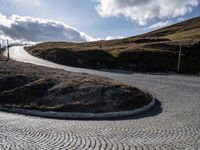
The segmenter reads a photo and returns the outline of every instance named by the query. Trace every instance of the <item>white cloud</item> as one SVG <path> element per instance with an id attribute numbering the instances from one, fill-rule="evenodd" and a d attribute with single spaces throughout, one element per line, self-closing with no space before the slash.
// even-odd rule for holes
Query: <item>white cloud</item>
<path id="1" fill-rule="evenodd" d="M 184 21 L 185 20 L 182 16 L 181 18 L 178 18 L 177 21 L 180 22 Z"/>
<path id="2" fill-rule="evenodd" d="M 114 37 L 110 36 L 106 36 L 108 37 L 104 38 L 104 40 L 108 40 L 119 39 L 123 39 L 125 37 L 121 36 Z"/>
<path id="3" fill-rule="evenodd" d="M 171 23 L 169 21 L 161 22 L 163 21 L 156 23 L 150 26 L 149 29 L 157 29 L 165 27 L 169 25 Z"/>
<path id="4" fill-rule="evenodd" d="M 41 6 L 41 0 L 6 0 L 7 2 L 8 3 L 16 6 L 17 7 L 32 6 L 33 8 L 33 6 L 37 7 Z"/>
<path id="5" fill-rule="evenodd" d="M 127 18 L 129 18 L 134 21 L 140 25 L 145 25 L 149 22 L 151 22 L 155 20 L 168 19 L 183 16 L 188 13 L 192 11 L 194 7 L 198 6 L 199 2 L 199 0 L 101 0 L 97 1 L 98 5 L 96 7 L 97 12 L 103 17 L 107 17 L 118 16 L 122 15 Z"/>
<path id="6" fill-rule="evenodd" d="M 95 40 L 93 38 L 61 22 L 59 22 L 51 20 L 37 18 L 27 17 L 23 17 L 15 15 L 13 15 L 9 18 L 4 16 L 5 15 L 0 14 L 0 38 L 4 38 L 6 37 L 12 40 L 17 41 L 15 40 L 26 41 L 36 42 L 49 41 L 61 41 L 78 42 L 82 42 Z"/>
<path id="7" fill-rule="evenodd" d="M 104 40 L 105 41 L 109 40 L 122 39 L 126 37 L 123 36 L 106 36 L 108 37 L 96 38 L 92 41 L 99 41 Z"/>
<path id="8" fill-rule="evenodd" d="M 10 20 L 7 19 L 6 16 L 5 16 L 1 14 L 0 15 L 0 24 L 4 26 L 9 26 L 10 24 Z"/>

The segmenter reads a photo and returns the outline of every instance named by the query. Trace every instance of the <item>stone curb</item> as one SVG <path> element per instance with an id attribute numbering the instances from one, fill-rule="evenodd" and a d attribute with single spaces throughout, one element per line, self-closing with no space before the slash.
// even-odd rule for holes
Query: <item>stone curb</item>
<path id="1" fill-rule="evenodd" d="M 0 111 L 2 111 L 14 113 L 22 114 L 26 115 L 42 117 L 47 118 L 65 119 L 96 119 L 107 118 L 122 117 L 136 115 L 138 115 L 147 111 L 151 109 L 155 106 L 156 102 L 154 98 L 149 104 L 140 108 L 134 110 L 126 111 L 115 112 L 103 113 L 73 113 L 63 112 L 45 111 L 46 112 L 35 110 L 30 110 L 24 109 L 12 108 L 0 107 Z"/>

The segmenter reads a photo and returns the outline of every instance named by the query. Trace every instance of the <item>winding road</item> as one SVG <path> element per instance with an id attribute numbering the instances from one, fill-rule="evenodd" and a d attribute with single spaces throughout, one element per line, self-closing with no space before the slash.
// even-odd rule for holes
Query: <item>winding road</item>
<path id="1" fill-rule="evenodd" d="M 13 47 L 10 51 L 11 58 L 17 61 L 35 64 L 37 65 L 62 69 L 69 71 L 85 73 L 108 77 L 151 92 L 161 103 L 162 110 L 154 110 L 143 116 L 126 120 L 85 121 L 65 120 L 47 119 L 2 112 L 0 112 L 0 149 L 23 149 L 27 150 L 31 149 L 54 150 L 60 150 L 64 149 L 69 150 L 99 149 L 142 150 L 180 150 L 200 150 L 200 78 L 193 76 L 158 74 L 126 73 L 117 73 L 102 71 L 98 71 L 68 67 L 60 65 L 36 58 L 27 53 L 22 47 Z"/>

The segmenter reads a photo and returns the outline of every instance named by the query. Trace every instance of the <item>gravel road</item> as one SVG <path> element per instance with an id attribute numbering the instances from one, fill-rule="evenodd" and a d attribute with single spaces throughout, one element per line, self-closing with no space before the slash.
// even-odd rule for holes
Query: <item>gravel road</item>
<path id="1" fill-rule="evenodd" d="M 54 150 L 60 150 L 64 149 L 68 150 L 101 149 L 119 149 L 154 150 L 168 149 L 181 150 L 200 150 L 200 78 L 193 76 L 159 74 L 124 73 L 116 72 L 116 73 L 101 71 L 96 71 L 84 69 L 80 69 L 69 67 L 65 67 L 51 63 L 35 58 L 24 51 L 22 47 L 13 47 L 11 50 L 11 58 L 18 61 L 27 62 L 44 66 L 48 66 L 64 69 L 69 71 L 82 72 L 92 74 L 96 74 L 114 79 L 137 87 L 151 92 L 161 102 L 161 106 L 146 114 L 125 120 L 85 121 L 65 120 L 47 119 L 36 117 L 0 112 L 0 149 L 31 149 Z"/>

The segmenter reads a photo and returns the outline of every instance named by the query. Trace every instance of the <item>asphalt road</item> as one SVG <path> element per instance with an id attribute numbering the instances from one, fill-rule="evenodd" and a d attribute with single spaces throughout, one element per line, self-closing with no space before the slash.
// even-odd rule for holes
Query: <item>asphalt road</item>
<path id="1" fill-rule="evenodd" d="M 156 108 L 150 112 L 146 114 L 125 120 L 85 121 L 65 120 L 47 119 L 0 112 L 0 149 L 29 149 L 60 150 L 64 149 L 68 150 L 99 149 L 129 149 L 144 150 L 148 149 L 157 150 L 165 149 L 184 150 L 200 150 L 200 78 L 193 76 L 158 74 L 122 73 L 112 73 L 67 67 L 62 66 L 47 62 L 33 57 L 27 53 L 20 47 L 15 47 L 11 49 L 11 58 L 18 61 L 27 62 L 39 65 L 60 68 L 70 71 L 81 72 L 92 74 L 96 74 L 114 79 L 139 88 L 149 91 L 161 102 L 161 106 Z"/>

